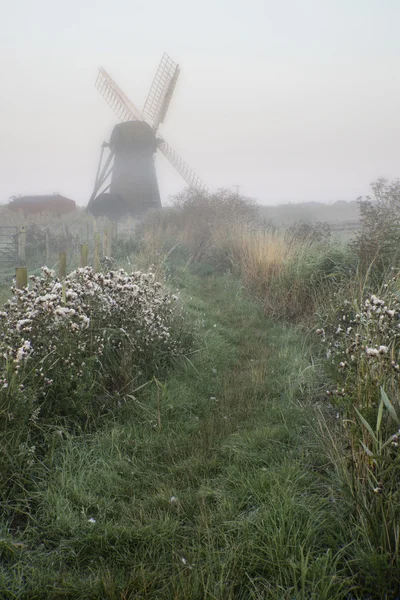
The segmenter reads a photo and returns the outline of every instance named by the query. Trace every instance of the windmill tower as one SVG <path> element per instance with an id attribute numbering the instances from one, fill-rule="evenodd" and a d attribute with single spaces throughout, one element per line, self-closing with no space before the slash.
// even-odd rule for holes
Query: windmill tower
<path id="1" fill-rule="evenodd" d="M 114 127 L 109 143 L 103 143 L 93 192 L 88 205 L 88 211 L 97 216 L 105 215 L 115 220 L 127 214 L 139 217 L 151 208 L 161 208 L 161 203 L 154 160 L 158 150 L 167 158 L 189 186 L 200 191 L 205 191 L 206 187 L 185 162 L 165 140 L 157 136 L 158 127 L 164 121 L 179 75 L 179 66 L 164 53 L 141 113 L 117 85 L 104 69 L 100 68 L 96 83 L 97 88 L 119 118 L 120 123 Z"/>

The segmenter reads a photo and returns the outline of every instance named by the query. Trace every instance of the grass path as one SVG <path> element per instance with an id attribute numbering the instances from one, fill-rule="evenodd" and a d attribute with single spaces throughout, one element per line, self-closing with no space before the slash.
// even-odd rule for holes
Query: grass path
<path id="1" fill-rule="evenodd" d="M 313 408 L 301 406 L 296 398 L 306 390 L 308 373 L 302 338 L 298 333 L 267 321 L 256 307 L 244 299 L 238 281 L 228 277 L 188 278 L 183 292 L 191 317 L 199 327 L 199 350 L 175 370 L 166 381 L 151 384 L 121 409 L 116 418 L 94 433 L 72 438 L 60 434 L 49 454 L 46 474 L 38 478 L 31 523 L 27 530 L 3 535 L 0 574 L 0 598 L 75 599 L 235 599 L 318 600 L 350 597 L 351 582 L 341 571 L 344 535 L 320 474 L 324 469 L 321 448 L 312 433 Z"/>

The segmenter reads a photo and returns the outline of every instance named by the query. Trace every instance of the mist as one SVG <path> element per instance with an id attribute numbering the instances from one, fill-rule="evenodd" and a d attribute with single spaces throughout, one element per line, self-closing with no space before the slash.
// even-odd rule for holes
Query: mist
<path id="1" fill-rule="evenodd" d="M 395 0 L 305 1 L 286 0 L 279 3 L 266 0 L 227 3 L 205 0 L 201 5 L 180 1 L 144 3 L 118 0 L 111 6 L 108 2 L 59 2 L 18 0 L 3 7 L 1 46 L 2 94 L 0 99 L 1 123 L 1 155 L 0 202 L 6 202 L 12 195 L 59 193 L 85 206 L 92 191 L 102 142 L 108 139 L 118 119 L 94 87 L 98 66 L 104 66 L 131 100 L 141 109 L 164 50 L 180 65 L 181 74 L 164 124 L 160 131 L 211 190 L 240 186 L 240 192 L 264 205 L 294 202 L 352 200 L 368 191 L 370 182 L 381 176 L 391 179 L 398 176 L 399 118 L 400 89 L 397 65 L 400 46 L 397 28 L 400 6 Z M 156 166 L 162 202 L 185 187 L 185 182 L 164 158 L 157 155 Z"/>

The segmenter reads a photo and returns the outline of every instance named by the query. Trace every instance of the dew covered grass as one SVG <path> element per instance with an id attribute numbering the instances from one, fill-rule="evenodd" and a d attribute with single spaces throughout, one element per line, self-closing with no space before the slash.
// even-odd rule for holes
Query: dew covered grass
<path id="1" fill-rule="evenodd" d="M 0 582 L 1 598 L 101 599 L 152 598 L 168 599 L 239 598 L 305 599 L 354 598 L 352 570 L 347 560 L 352 536 L 346 532 L 340 505 L 333 503 L 324 476 L 328 468 L 318 437 L 314 433 L 316 414 L 313 405 L 307 401 L 307 391 L 315 382 L 304 337 L 294 330 L 267 320 L 259 308 L 244 297 L 239 281 L 232 276 L 195 276 L 186 274 L 181 281 L 184 301 L 198 330 L 197 351 L 178 362 L 171 373 L 161 381 L 155 380 L 94 432 L 61 438 L 50 452 L 38 473 L 31 499 L 31 519 L 27 522 L 2 522 Z"/>

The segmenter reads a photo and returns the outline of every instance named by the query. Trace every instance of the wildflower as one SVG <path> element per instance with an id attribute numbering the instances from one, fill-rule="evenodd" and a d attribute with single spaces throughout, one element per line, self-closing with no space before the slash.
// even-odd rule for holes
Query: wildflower
<path id="1" fill-rule="evenodd" d="M 29 357 L 33 349 L 32 348 L 30 341 L 26 340 L 25 339 L 22 346 L 17 350 L 16 357 L 16 361 L 19 362 Z"/>
<path id="2" fill-rule="evenodd" d="M 88 522 L 92 524 L 96 523 L 96 520 L 92 517 L 88 519 Z"/>
<path id="3" fill-rule="evenodd" d="M 17 322 L 16 327 L 17 331 L 21 331 L 24 327 L 32 322 L 31 319 L 22 319 Z"/>
<path id="4" fill-rule="evenodd" d="M 369 356 L 379 356 L 380 353 L 378 349 L 374 348 L 368 348 L 368 346 L 365 350 L 366 354 Z"/>
<path id="5" fill-rule="evenodd" d="M 380 299 L 376 296 L 375 295 L 371 295 L 371 301 L 373 305 L 379 306 L 384 305 L 384 301 Z"/>

